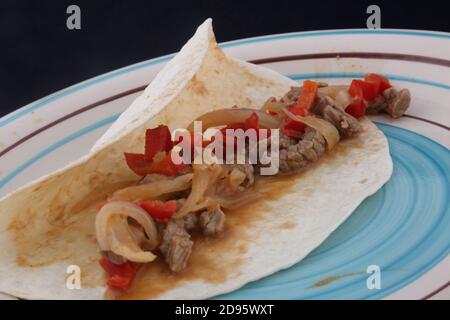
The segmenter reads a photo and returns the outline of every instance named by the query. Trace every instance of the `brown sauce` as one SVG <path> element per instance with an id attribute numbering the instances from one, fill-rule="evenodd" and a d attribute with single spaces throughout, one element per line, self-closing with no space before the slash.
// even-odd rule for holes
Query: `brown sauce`
<path id="1" fill-rule="evenodd" d="M 199 233 L 193 233 L 194 246 L 186 269 L 178 274 L 172 273 L 162 258 L 158 257 L 156 261 L 146 265 L 140 270 L 131 287 L 127 292 L 121 294 L 116 298 L 123 299 L 150 299 L 178 286 L 184 281 L 193 280 L 200 280 L 211 283 L 221 283 L 234 275 L 239 274 L 239 266 L 243 263 L 248 246 L 253 240 L 248 231 L 254 223 L 264 218 L 264 213 L 272 209 L 266 200 L 275 200 L 288 192 L 295 183 L 298 177 L 279 176 L 259 178 L 255 186 L 255 190 L 264 193 L 263 199 L 238 209 L 225 211 L 226 215 L 225 228 L 221 234 L 215 237 L 206 237 Z"/>
<path id="2" fill-rule="evenodd" d="M 254 224 L 264 218 L 264 213 L 275 210 L 271 205 L 270 201 L 278 200 L 284 195 L 289 193 L 302 176 L 327 162 L 346 161 L 346 156 L 352 149 L 364 147 L 362 143 L 356 139 L 340 142 L 334 149 L 304 171 L 293 175 L 257 176 L 253 190 L 263 194 L 262 198 L 256 202 L 232 211 L 226 211 L 226 222 L 225 229 L 219 237 L 210 238 L 197 234 L 193 234 L 194 247 L 186 269 L 182 273 L 176 274 L 170 271 L 168 267 L 161 257 L 154 262 L 148 264 L 141 269 L 128 292 L 116 293 L 114 297 L 120 299 L 147 299 L 156 298 L 161 294 L 177 287 L 184 281 L 195 280 L 200 280 L 211 283 L 221 283 L 239 273 L 239 267 L 244 261 L 248 246 L 253 240 L 248 232 Z M 291 229 L 296 227 L 296 223 L 287 221 L 275 226 L 281 229 Z M 314 192 L 315 186 L 310 187 L 305 192 Z M 105 295 L 111 297 L 110 292 Z"/>
<path id="3" fill-rule="evenodd" d="M 313 286 L 307 287 L 307 289 L 321 287 L 329 284 L 338 280 L 340 280 L 344 278 L 357 275 L 364 274 L 364 272 L 351 272 L 353 273 L 348 273 L 340 275 L 336 275 L 328 277 L 317 282 L 312 285 Z"/>

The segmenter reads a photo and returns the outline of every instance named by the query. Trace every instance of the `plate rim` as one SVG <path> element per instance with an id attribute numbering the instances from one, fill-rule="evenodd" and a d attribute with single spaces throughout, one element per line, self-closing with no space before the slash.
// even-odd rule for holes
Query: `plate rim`
<path id="1" fill-rule="evenodd" d="M 44 102 L 44 105 L 54 98 L 61 99 L 68 95 L 99 83 L 139 69 L 147 67 L 151 65 L 162 63 L 170 60 L 177 53 L 172 53 L 139 62 L 98 75 L 79 82 L 50 94 L 32 102 L 5 115 L 0 118 L 0 128 L 8 124 L 13 122 L 23 116 L 28 115 L 31 111 L 36 110 L 30 108 L 31 105 Z M 374 34 L 388 34 L 432 37 L 450 40 L 450 33 L 446 32 L 409 29 L 385 29 L 379 30 L 357 29 L 330 29 L 332 30 L 306 31 L 275 34 L 245 38 L 225 42 L 218 44 L 223 48 L 254 43 L 263 41 L 272 41 L 286 39 L 298 35 L 307 36 L 334 35 L 330 32 L 335 32 L 335 35 L 341 35 Z M 448 282 L 423 298 L 430 298 L 430 294 L 434 295 L 445 289 L 448 286 Z M 12 115 L 21 113 L 21 116 L 10 120 L 5 123 Z M 437 143 L 445 148 L 443 145 L 433 140 L 433 142 Z M 427 271 L 429 272 L 438 265 Z M 385 297 L 389 297 L 390 294 Z"/>

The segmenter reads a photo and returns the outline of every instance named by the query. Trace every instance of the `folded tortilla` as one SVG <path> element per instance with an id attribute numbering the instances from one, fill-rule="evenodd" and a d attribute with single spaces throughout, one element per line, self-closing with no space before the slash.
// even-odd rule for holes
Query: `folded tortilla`
<path id="1" fill-rule="evenodd" d="M 123 152 L 143 152 L 143 140 L 146 129 L 162 124 L 168 125 L 170 129 L 184 128 L 197 117 L 212 110 L 236 105 L 240 107 L 259 108 L 269 96 L 281 97 L 295 82 L 271 70 L 234 59 L 225 55 L 214 39 L 210 18 L 198 28 L 195 34 L 155 78 L 145 90 L 98 141 L 87 155 L 63 168 L 23 187 L 0 200 L 0 291 L 17 297 L 31 299 L 101 299 L 105 291 L 105 275 L 98 263 L 100 255 L 94 231 L 95 205 L 113 191 L 137 179 L 123 160 Z M 167 281 L 148 289 L 145 282 L 157 282 L 158 273 L 143 278 L 133 288 L 130 298 L 191 299 L 206 298 L 235 290 L 247 283 L 256 280 L 297 263 L 327 238 L 355 209 L 364 199 L 378 190 L 389 178 L 392 172 L 392 164 L 386 138 L 367 118 L 362 123 L 364 130 L 357 138 L 341 141 L 335 149 L 315 166 L 279 189 L 283 191 L 278 196 L 252 206 L 237 218 L 227 218 L 228 228 L 236 228 L 224 238 L 211 243 L 211 250 L 204 249 L 202 266 L 177 280 Z M 81 267 L 81 289 L 68 289 L 67 284 L 73 265 Z M 203 243 L 204 248 L 208 248 L 208 243 Z M 204 275 L 214 273 L 215 277 Z"/>

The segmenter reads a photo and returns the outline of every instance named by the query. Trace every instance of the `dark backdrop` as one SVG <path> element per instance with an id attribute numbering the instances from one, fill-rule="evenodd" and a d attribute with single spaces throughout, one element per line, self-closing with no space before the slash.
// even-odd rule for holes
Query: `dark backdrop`
<path id="1" fill-rule="evenodd" d="M 450 31 L 450 10 L 446 1 L 423 1 L 416 3 L 412 1 L 376 1 L 280 0 L 267 2 L 263 1 L 187 1 L 157 0 L 153 1 L 71 0 L 44 1 L 0 0 L 0 117 L 32 101 L 73 84 L 124 66 L 178 50 L 193 33 L 196 27 L 207 17 L 213 17 L 215 32 L 219 42 L 253 36 L 296 31 L 343 28 L 364 28 L 366 23 L 366 7 L 371 4 L 378 4 L 382 11 L 382 27 Z M 81 6 L 82 19 L 82 30 L 71 31 L 66 28 L 66 9 L 71 3 Z"/>

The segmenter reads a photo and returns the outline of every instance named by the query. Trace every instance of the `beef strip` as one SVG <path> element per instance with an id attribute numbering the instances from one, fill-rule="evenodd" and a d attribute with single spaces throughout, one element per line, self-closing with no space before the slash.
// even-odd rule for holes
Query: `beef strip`
<path id="1" fill-rule="evenodd" d="M 173 272 L 181 272 L 187 265 L 187 263 L 192 251 L 193 242 L 189 234 L 185 228 L 185 218 L 180 219 L 170 219 L 162 234 L 162 242 L 159 248 L 163 254 L 166 262 Z"/>
<path id="2" fill-rule="evenodd" d="M 373 100 L 368 102 L 367 113 L 376 114 L 383 111 L 389 114 L 394 118 L 398 118 L 402 116 L 409 107 L 410 105 L 411 97 L 410 93 L 408 89 L 403 89 L 399 91 L 391 87 L 387 89 L 383 92 L 383 95 L 379 96 Z"/>
<path id="3" fill-rule="evenodd" d="M 181 218 L 176 220 L 179 225 L 183 225 L 181 226 L 188 231 L 190 231 L 196 228 L 198 223 L 198 216 L 194 213 L 190 213 Z"/>
<path id="4" fill-rule="evenodd" d="M 208 236 L 212 236 L 216 235 L 223 230 L 224 226 L 225 218 L 225 214 L 221 209 L 219 205 L 213 209 L 202 213 L 201 212 L 199 219 L 199 224 L 201 228 L 204 235 Z"/>
<path id="5" fill-rule="evenodd" d="M 399 91 L 391 87 L 387 89 L 383 92 L 383 96 L 385 97 L 387 104 L 385 111 L 389 114 L 394 118 L 398 118 L 403 115 L 410 105 L 411 97 L 410 93 L 408 89 L 403 89 Z"/>
<path id="6" fill-rule="evenodd" d="M 291 87 L 289 91 L 282 97 L 281 101 L 287 104 L 288 105 L 292 104 L 297 100 L 299 96 L 301 91 L 301 87 Z"/>
<path id="7" fill-rule="evenodd" d="M 312 113 L 319 116 L 334 125 L 338 130 L 341 136 L 345 137 L 349 137 L 353 136 L 358 133 L 361 127 L 357 119 L 350 115 L 340 108 L 335 105 L 333 99 L 328 96 L 319 96 L 317 99 L 315 104 L 312 109 Z M 294 103 L 298 99 L 301 89 L 300 87 L 292 87 L 285 95 L 282 99 L 285 103 L 290 104 Z"/>
<path id="8" fill-rule="evenodd" d="M 386 100 L 383 95 L 382 97 L 381 95 L 372 100 L 367 102 L 367 106 L 366 111 L 367 114 L 377 114 L 387 108 L 387 104 Z"/>
<path id="9" fill-rule="evenodd" d="M 279 152 L 280 160 L 279 168 L 281 173 L 290 173 L 298 171 L 307 166 L 307 165 L 316 161 L 323 155 L 326 149 L 326 142 L 322 134 L 321 134 L 313 128 L 307 127 L 302 138 L 298 141 L 282 135 L 280 138 Z"/>
<path id="10" fill-rule="evenodd" d="M 149 174 L 141 178 L 141 179 L 138 183 L 139 185 L 144 184 L 150 183 L 158 181 L 167 180 L 168 178 L 167 176 L 160 174 Z"/>
<path id="11" fill-rule="evenodd" d="M 355 135 L 360 131 L 361 127 L 357 119 L 350 115 L 340 108 L 335 105 L 333 99 L 327 96 L 322 97 L 318 97 L 317 101 L 313 107 L 311 111 L 315 114 L 321 117 L 335 126 L 339 132 L 341 136 L 346 137 L 351 137 Z"/>
<path id="12" fill-rule="evenodd" d="M 288 105 L 293 103 L 296 102 L 299 96 L 302 89 L 302 87 L 298 87 L 294 86 L 295 87 L 291 87 L 289 91 L 282 97 L 281 101 L 282 101 L 288 104 Z M 324 82 L 318 82 L 318 88 L 327 87 L 328 85 L 328 83 Z"/>

